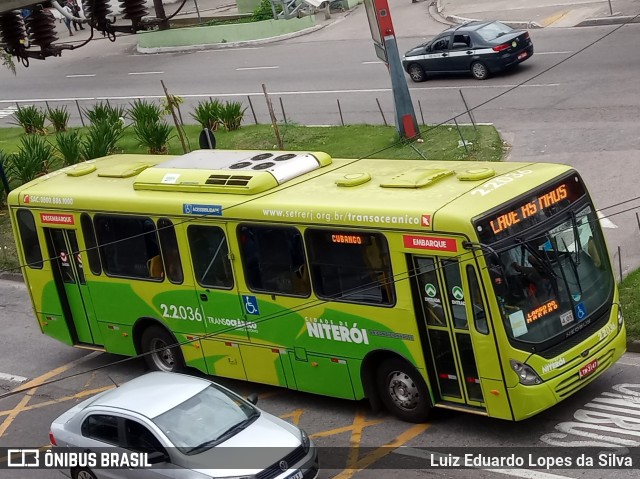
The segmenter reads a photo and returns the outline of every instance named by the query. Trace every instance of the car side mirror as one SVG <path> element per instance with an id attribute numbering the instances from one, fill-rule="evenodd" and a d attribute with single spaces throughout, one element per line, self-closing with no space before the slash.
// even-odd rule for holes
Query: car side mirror
<path id="1" fill-rule="evenodd" d="M 166 454 L 160 451 L 156 451 L 149 453 L 147 456 L 147 462 L 150 464 L 157 464 L 168 461 L 168 458 Z"/>
<path id="2" fill-rule="evenodd" d="M 247 398 L 247 399 L 251 404 L 256 405 L 258 401 L 258 395 L 255 393 L 251 393 Z"/>

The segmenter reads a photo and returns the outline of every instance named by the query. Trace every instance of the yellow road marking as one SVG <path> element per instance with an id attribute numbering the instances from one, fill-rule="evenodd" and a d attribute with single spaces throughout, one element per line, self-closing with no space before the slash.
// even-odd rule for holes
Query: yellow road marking
<path id="1" fill-rule="evenodd" d="M 354 468 L 358 460 L 361 440 L 362 438 L 362 432 L 366 425 L 366 420 L 365 415 L 362 410 L 358 410 L 354 418 L 350 442 L 351 446 L 347 463 L 347 468 Z"/>
<path id="2" fill-rule="evenodd" d="M 96 394 L 106 390 L 114 388 L 115 386 L 111 385 L 89 390 L 85 390 L 73 395 L 65 396 L 60 398 L 39 403 L 30 405 L 23 408 L 21 412 L 26 412 L 32 410 L 59 403 L 75 399 L 79 399 Z M 13 410 L 6 410 L 4 411 L 0 411 L 0 417 L 10 414 Z"/>
<path id="3" fill-rule="evenodd" d="M 279 417 L 283 419 L 287 418 L 291 418 L 293 424 L 298 425 L 302 414 L 304 413 L 304 409 L 297 409 L 292 412 L 283 415 Z"/>
<path id="4" fill-rule="evenodd" d="M 337 428 L 330 430 L 318 432 L 310 435 L 311 438 L 325 437 L 334 435 L 339 434 L 345 432 L 354 431 L 354 426 L 353 424 L 349 426 L 345 426 Z M 363 421 L 362 426 L 363 427 L 371 426 L 376 425 L 385 421 L 382 419 Z"/>
<path id="5" fill-rule="evenodd" d="M 357 472 L 361 471 L 380 459 L 391 453 L 395 449 L 403 445 L 410 440 L 424 432 L 431 425 L 427 424 L 417 424 L 402 433 L 385 445 L 378 448 L 369 454 L 360 459 L 350 468 L 344 470 L 331 479 L 349 479 Z"/>
<path id="6" fill-rule="evenodd" d="M 50 379 L 62 373 L 83 362 L 100 354 L 97 351 L 58 367 L 12 390 L 12 392 L 26 390 L 25 395 L 20 401 L 9 413 L 0 426 L 0 437 L 4 436 L 3 435 L 15 419 L 25 408 L 30 400 L 33 396 L 40 385 Z"/>
<path id="7" fill-rule="evenodd" d="M 548 26 L 557 21 L 569 13 L 568 11 L 561 11 L 557 13 L 548 17 L 541 21 L 543 26 Z"/>

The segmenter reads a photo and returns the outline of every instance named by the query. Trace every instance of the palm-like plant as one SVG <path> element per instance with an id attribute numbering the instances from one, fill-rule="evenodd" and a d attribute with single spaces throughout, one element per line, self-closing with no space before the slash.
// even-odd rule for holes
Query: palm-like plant
<path id="1" fill-rule="evenodd" d="M 46 119 L 46 115 L 43 111 L 36 107 L 31 105 L 24 107 L 20 107 L 18 104 L 18 109 L 13 115 L 16 121 L 11 123 L 21 126 L 24 130 L 26 134 L 38 134 L 42 135 L 46 134 L 45 123 Z"/>
<path id="2" fill-rule="evenodd" d="M 67 131 L 70 116 L 67 110 L 64 106 L 60 108 L 47 109 L 47 116 L 54 129 L 58 133 Z"/>
<path id="3" fill-rule="evenodd" d="M 217 99 L 215 100 L 210 100 L 200 101 L 191 115 L 201 126 L 203 129 L 208 128 L 215 131 L 221 122 L 221 117 L 222 103 Z"/>
<path id="4" fill-rule="evenodd" d="M 8 174 L 10 180 L 23 184 L 49 172 L 54 155 L 54 149 L 44 138 L 34 135 L 28 135 L 21 138 L 21 146 L 20 150 L 9 157 Z"/>
<path id="5" fill-rule="evenodd" d="M 163 113 L 162 109 L 158 104 L 149 102 L 145 100 L 137 99 L 130 105 L 128 112 L 128 116 L 132 119 L 134 123 L 137 123 L 145 121 L 158 122 L 162 119 Z"/>
<path id="6" fill-rule="evenodd" d="M 231 102 L 226 102 L 220 109 L 220 119 L 227 131 L 232 131 L 240 128 L 246 109 L 241 102 L 233 101 Z"/>
<path id="7" fill-rule="evenodd" d="M 105 122 L 99 122 L 91 125 L 88 130 L 87 135 L 82 143 L 81 147 L 82 157 L 86 160 L 98 158 L 110 155 L 114 153 L 117 143 L 123 135 L 122 127 L 120 122 L 115 123 Z"/>
<path id="8" fill-rule="evenodd" d="M 134 133 L 141 144 L 147 147 L 148 153 L 153 154 L 167 154 L 169 140 L 173 137 L 171 127 L 165 122 L 143 121 L 135 122 L 134 129 Z"/>
<path id="9" fill-rule="evenodd" d="M 100 102 L 89 109 L 84 110 L 84 114 L 92 124 L 105 123 L 109 123 L 121 129 L 124 127 L 123 120 L 126 114 L 126 109 L 122 106 L 118 106 L 114 107 L 107 103 Z"/>
<path id="10" fill-rule="evenodd" d="M 65 132 L 56 133 L 56 140 L 57 150 L 61 157 L 65 166 L 67 166 L 78 163 L 81 159 L 82 155 L 82 147 L 80 135 L 76 130 Z"/>

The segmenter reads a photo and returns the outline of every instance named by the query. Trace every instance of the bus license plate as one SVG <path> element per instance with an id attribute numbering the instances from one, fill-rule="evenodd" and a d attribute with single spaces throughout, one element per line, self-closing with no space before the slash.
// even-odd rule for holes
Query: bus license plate
<path id="1" fill-rule="evenodd" d="M 289 476 L 289 478 L 287 479 L 303 479 L 303 473 L 301 470 L 297 470 L 293 475 Z"/>
<path id="2" fill-rule="evenodd" d="M 584 367 L 580 368 L 579 375 L 581 379 L 591 374 L 597 369 L 598 365 L 598 361 L 599 360 L 595 359 L 594 360 L 584 366 Z"/>
<path id="3" fill-rule="evenodd" d="M 518 60 L 522 60 L 522 59 L 527 57 L 527 52 L 524 52 L 520 53 L 517 57 Z"/>

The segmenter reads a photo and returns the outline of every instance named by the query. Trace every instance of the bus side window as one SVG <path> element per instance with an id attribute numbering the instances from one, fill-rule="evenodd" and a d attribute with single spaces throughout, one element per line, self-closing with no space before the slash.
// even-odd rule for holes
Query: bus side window
<path id="1" fill-rule="evenodd" d="M 475 270 L 470 264 L 466 268 L 469 285 L 469 289 L 471 298 L 474 321 L 475 329 L 480 333 L 485 334 L 489 333 L 486 315 L 479 284 Z"/>
<path id="2" fill-rule="evenodd" d="M 19 209 L 17 212 L 17 220 L 20 237 L 23 250 L 27 264 L 31 268 L 38 269 L 42 269 L 43 265 L 41 248 L 38 239 L 35 222 L 32 214 L 29 210 L 23 209 Z"/>
<path id="3" fill-rule="evenodd" d="M 164 261 L 167 278 L 174 284 L 181 284 L 184 278 L 175 230 L 171 221 L 165 217 L 158 220 L 158 233 L 160 240 L 160 244 Z"/>
<path id="4" fill-rule="evenodd" d="M 299 296 L 310 296 L 310 286 L 307 272 L 303 241 L 300 232 L 294 227 L 255 226 L 241 225 L 238 230 L 240 249 L 247 286 L 253 291 Z"/>
<path id="5" fill-rule="evenodd" d="M 102 271 L 95 232 L 91 218 L 88 213 L 82 213 L 81 220 L 82 234 L 83 234 L 86 247 L 86 253 L 88 258 L 91 271 L 94 275 L 100 275 Z"/>
<path id="6" fill-rule="evenodd" d="M 234 281 L 229 256 L 229 252 L 227 239 L 223 230 L 216 226 L 210 226 L 190 225 L 187 229 L 187 234 L 195 276 L 198 283 L 202 286 L 208 288 L 229 289 L 233 287 Z"/>

